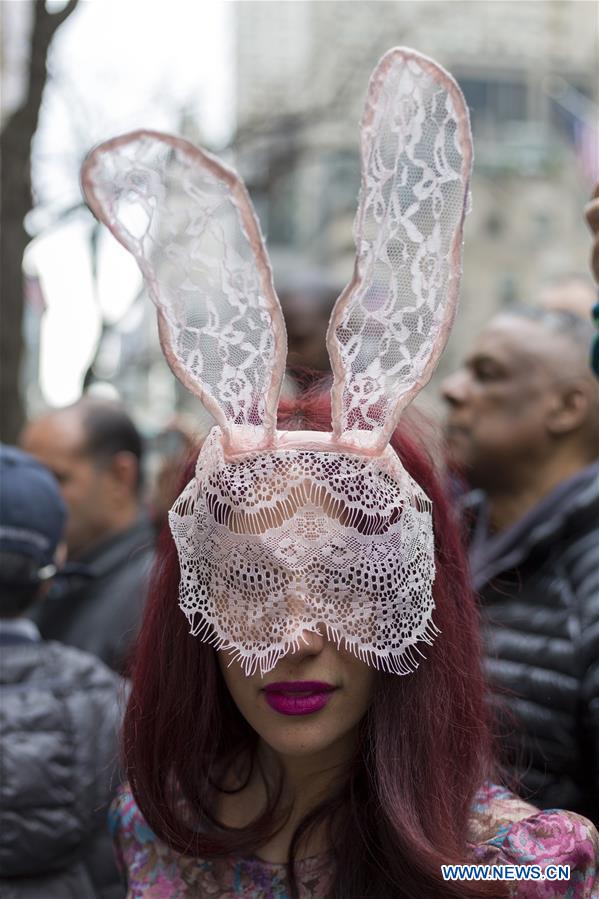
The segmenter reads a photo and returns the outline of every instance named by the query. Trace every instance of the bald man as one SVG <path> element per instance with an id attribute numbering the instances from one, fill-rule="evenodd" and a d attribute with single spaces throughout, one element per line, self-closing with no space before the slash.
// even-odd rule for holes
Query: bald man
<path id="1" fill-rule="evenodd" d="M 57 584 L 39 610 L 37 621 L 44 638 L 58 640 L 95 654 L 116 671 L 122 671 L 141 618 L 147 586 L 147 578 L 153 555 L 154 533 L 140 503 L 142 440 L 131 419 L 121 405 L 92 397 L 85 397 L 73 405 L 46 413 L 28 424 L 21 435 L 21 446 L 53 472 L 59 483 L 68 511 L 66 531 L 70 576 Z"/>
<path id="2" fill-rule="evenodd" d="M 572 273 L 555 277 L 544 284 L 539 292 L 536 304 L 545 309 L 550 310 L 570 312 L 584 319 L 589 319 L 596 300 L 596 290 L 591 279 L 588 275 Z"/>
<path id="3" fill-rule="evenodd" d="M 465 499 L 463 508 L 474 585 L 482 601 L 488 672 L 504 733 L 505 760 L 522 782 L 523 790 L 541 807 L 565 806 L 599 821 L 599 462 L 599 385 L 587 366 L 593 325 L 570 313 L 526 308 L 499 315 L 484 329 L 462 368 L 445 380 L 442 389 L 448 408 L 446 436 L 450 458 L 474 489 Z"/>

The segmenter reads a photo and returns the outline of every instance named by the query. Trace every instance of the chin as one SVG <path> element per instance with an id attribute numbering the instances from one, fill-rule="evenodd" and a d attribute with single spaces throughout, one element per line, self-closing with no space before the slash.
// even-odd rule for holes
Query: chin
<path id="1" fill-rule="evenodd" d="M 340 734 L 327 733 L 321 726 L 314 725 L 302 727 L 281 733 L 270 729 L 261 735 L 262 741 L 276 754 L 284 757 L 301 759 L 313 756 L 325 751 L 336 743 L 341 738 Z"/>
<path id="2" fill-rule="evenodd" d="M 464 453 L 464 448 L 459 446 L 450 441 L 446 442 L 446 463 L 449 470 L 458 473 L 463 473 L 472 464 L 468 454 Z"/>
<path id="3" fill-rule="evenodd" d="M 291 758 L 305 758 L 322 752 L 345 740 L 353 729 L 348 727 L 347 717 L 331 714 L 324 710 L 313 715 L 294 717 L 280 716 L 270 710 L 252 723 L 263 742 L 275 752 L 280 755 Z"/>

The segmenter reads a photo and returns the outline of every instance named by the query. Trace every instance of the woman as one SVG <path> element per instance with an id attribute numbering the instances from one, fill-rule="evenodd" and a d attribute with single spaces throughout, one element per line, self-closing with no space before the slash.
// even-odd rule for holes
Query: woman
<path id="1" fill-rule="evenodd" d="M 459 540 L 431 464 L 417 444 L 398 431 L 391 442 L 406 467 L 433 500 L 437 566 L 435 585 L 436 620 L 441 634 L 418 670 L 405 677 L 375 671 L 321 636 L 309 632 L 299 650 L 282 659 L 268 675 L 245 676 L 239 663 L 186 633 L 185 618 L 175 612 L 180 577 L 176 550 L 170 534 L 163 533 L 155 579 L 132 673 L 133 689 L 125 721 L 124 745 L 130 789 L 125 789 L 114 809 L 113 824 L 118 852 L 129 879 L 130 896 L 373 897 L 509 896 L 503 882 L 444 882 L 440 865 L 477 859 L 488 863 L 571 864 L 576 896 L 591 896 L 597 847 L 592 827 L 577 816 L 536 810 L 491 784 L 494 772 L 481 669 L 477 618 Z M 280 404 L 279 428 L 328 431 L 331 410 L 326 395 L 312 395 Z M 560 883 L 521 882 L 515 896 L 559 896 Z"/>
<path id="2" fill-rule="evenodd" d="M 126 872 L 131 896 L 333 897 L 337 899 L 508 895 L 506 883 L 444 880 L 442 866 L 473 860 L 545 860 L 546 852 L 576 868 L 567 888 L 587 897 L 593 885 L 596 832 L 582 818 L 538 813 L 488 785 L 493 774 L 474 607 L 457 538 L 431 466 L 422 451 L 396 428 L 405 408 L 430 377 L 448 336 L 457 303 L 462 233 L 472 156 L 467 109 L 455 81 L 431 60 L 403 47 L 386 53 L 371 78 L 362 131 L 362 187 L 355 227 L 357 255 L 354 277 L 334 307 L 326 340 L 334 379 L 330 397 L 309 394 L 291 404 L 278 404 L 286 357 L 285 328 L 261 234 L 244 186 L 233 172 L 210 155 L 177 138 L 143 131 L 117 138 L 92 151 L 81 176 L 89 205 L 137 259 L 157 308 L 162 348 L 175 373 L 217 420 L 171 513 L 132 674 L 132 692 L 125 723 L 125 758 L 128 781 L 112 816 L 116 843 Z"/>

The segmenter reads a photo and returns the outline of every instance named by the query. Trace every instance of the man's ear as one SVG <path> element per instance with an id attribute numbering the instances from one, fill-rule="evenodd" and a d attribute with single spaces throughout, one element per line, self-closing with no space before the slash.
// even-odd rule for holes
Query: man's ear
<path id="1" fill-rule="evenodd" d="M 114 454 L 111 461 L 109 469 L 117 487 L 125 489 L 129 494 L 136 494 L 139 480 L 139 463 L 135 455 L 127 451 L 121 451 Z"/>
<path id="2" fill-rule="evenodd" d="M 554 392 L 554 396 L 548 412 L 547 423 L 547 428 L 550 434 L 557 436 L 569 434 L 584 425 L 589 415 L 591 405 L 590 386 L 585 381 L 573 379 L 556 387 Z"/>

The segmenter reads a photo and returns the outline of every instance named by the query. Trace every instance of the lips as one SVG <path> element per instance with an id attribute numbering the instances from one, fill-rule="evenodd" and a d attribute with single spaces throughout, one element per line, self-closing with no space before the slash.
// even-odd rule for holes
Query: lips
<path id="1" fill-rule="evenodd" d="M 447 423 L 445 427 L 445 434 L 447 438 L 451 439 L 457 436 L 457 438 L 467 436 L 469 433 L 469 429 L 466 425 L 460 424 L 453 424 Z"/>
<path id="2" fill-rule="evenodd" d="M 267 685 L 263 690 L 266 702 L 275 711 L 280 714 L 290 716 L 300 716 L 312 714 L 320 710 L 326 706 L 336 688 L 328 683 L 312 681 L 301 681 L 299 682 L 279 682 Z"/>

